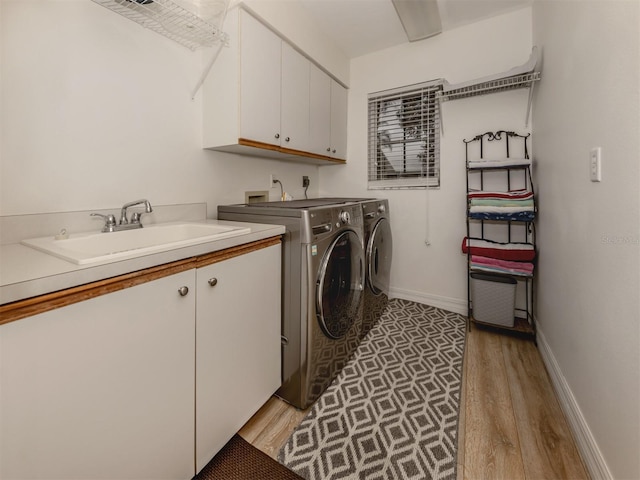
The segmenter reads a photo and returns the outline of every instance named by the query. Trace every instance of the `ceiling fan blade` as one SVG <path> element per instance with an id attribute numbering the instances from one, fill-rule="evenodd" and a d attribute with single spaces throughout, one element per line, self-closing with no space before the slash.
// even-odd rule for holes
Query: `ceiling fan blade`
<path id="1" fill-rule="evenodd" d="M 394 6 L 410 42 L 427 38 L 438 34 L 442 32 L 442 26 L 438 7 L 437 0 L 391 0 Z"/>

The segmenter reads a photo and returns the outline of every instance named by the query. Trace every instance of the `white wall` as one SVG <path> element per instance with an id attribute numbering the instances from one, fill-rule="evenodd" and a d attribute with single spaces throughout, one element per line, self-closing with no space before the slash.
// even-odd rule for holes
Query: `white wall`
<path id="1" fill-rule="evenodd" d="M 465 215 L 465 160 L 463 139 L 491 130 L 506 129 L 526 132 L 525 123 L 528 90 L 520 90 L 443 103 L 444 135 L 441 140 L 441 187 L 437 190 L 367 190 L 367 93 L 440 78 L 456 83 L 507 70 L 528 61 L 532 47 L 531 7 L 449 31 L 425 41 L 402 45 L 355 59 L 351 63 L 348 130 L 348 163 L 346 167 L 320 169 L 321 193 L 346 195 L 384 197 L 389 199 L 394 246 L 391 279 L 392 294 L 466 313 L 466 258 L 460 253 L 462 240 L 466 232 Z M 430 247 L 424 244 L 428 237 Z"/>
<path id="2" fill-rule="evenodd" d="M 144 197 L 156 205 L 199 202 L 207 202 L 210 217 L 215 217 L 217 204 L 244 202 L 244 191 L 269 189 L 269 173 L 275 173 L 294 197 L 303 198 L 302 174 L 311 178 L 310 195 L 317 195 L 319 176 L 317 166 L 243 157 L 201 150 L 202 94 L 191 100 L 191 93 L 213 51 L 193 52 L 89 0 L 1 0 L 0 5 L 1 75 L 0 215 L 118 208 L 125 202 Z M 322 55 L 332 65 L 349 65 L 341 52 L 332 55 L 327 42 L 308 29 L 304 41 L 325 45 Z M 289 15 L 292 32 L 282 32 L 293 38 L 302 20 L 297 22 Z M 279 187 L 269 190 L 274 201 L 280 195 Z"/>
<path id="3" fill-rule="evenodd" d="M 568 403 L 574 402 L 575 420 L 583 453 L 595 478 L 640 478 L 640 186 L 640 4 L 635 0 L 578 2 L 545 0 L 534 3 L 534 40 L 543 50 L 543 76 L 534 104 L 534 138 L 540 211 L 538 226 L 540 253 L 538 275 L 538 319 L 551 363 L 557 368 L 559 386 L 568 390 Z M 602 146 L 602 183 L 590 183 L 588 163 L 590 147 Z"/>

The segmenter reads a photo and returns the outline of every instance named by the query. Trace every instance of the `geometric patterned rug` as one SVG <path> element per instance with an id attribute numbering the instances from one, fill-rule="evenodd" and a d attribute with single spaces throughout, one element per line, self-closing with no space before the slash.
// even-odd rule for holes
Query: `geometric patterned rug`
<path id="1" fill-rule="evenodd" d="M 406 300 L 392 299 L 375 326 L 363 340 L 354 355 L 329 387 L 316 402 L 279 453 L 278 461 L 307 480 L 351 479 L 363 480 L 456 479 L 458 425 L 463 358 L 466 329 L 465 316 Z"/>

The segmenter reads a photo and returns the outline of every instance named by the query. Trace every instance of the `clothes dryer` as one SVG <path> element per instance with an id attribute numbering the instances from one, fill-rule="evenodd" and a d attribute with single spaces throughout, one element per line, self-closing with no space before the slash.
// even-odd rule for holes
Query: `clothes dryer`
<path id="1" fill-rule="evenodd" d="M 282 287 L 282 385 L 276 394 L 298 408 L 304 409 L 316 400 L 341 370 L 358 346 L 362 335 L 362 304 L 364 289 L 364 236 L 361 204 L 348 199 L 313 199 L 297 201 L 218 206 L 218 219 L 227 220 L 285 225 L 286 229 L 283 242 Z"/>
<path id="2" fill-rule="evenodd" d="M 379 319 L 387 305 L 388 301 L 392 255 L 392 237 L 389 214 L 388 200 L 384 199 L 365 201 L 361 202 L 363 214 L 365 247 L 365 282 L 362 338 L 366 335 Z"/>

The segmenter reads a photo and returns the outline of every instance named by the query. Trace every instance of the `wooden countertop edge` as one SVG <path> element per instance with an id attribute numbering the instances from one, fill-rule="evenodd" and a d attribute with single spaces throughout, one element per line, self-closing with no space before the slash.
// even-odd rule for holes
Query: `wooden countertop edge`
<path id="1" fill-rule="evenodd" d="M 113 292 L 145 283 L 188 270 L 205 266 L 268 247 L 281 244 L 281 236 L 275 236 L 202 255 L 172 262 L 78 286 L 5 304 L 0 306 L 0 325 L 76 303 Z"/>
<path id="2" fill-rule="evenodd" d="M 238 138 L 238 145 L 258 148 L 290 155 L 305 157 L 311 159 L 324 161 L 328 164 L 346 164 L 346 160 L 319 154 L 279 146 L 261 142 L 243 138 Z"/>

